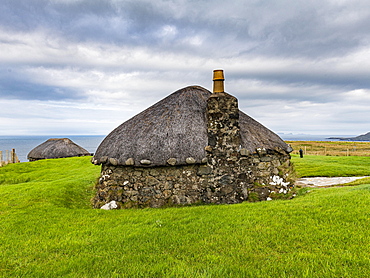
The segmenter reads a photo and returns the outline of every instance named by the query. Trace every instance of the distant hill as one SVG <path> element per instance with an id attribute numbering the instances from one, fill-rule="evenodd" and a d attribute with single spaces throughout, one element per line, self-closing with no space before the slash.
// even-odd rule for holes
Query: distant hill
<path id="1" fill-rule="evenodd" d="M 368 132 L 368 133 L 354 137 L 349 138 L 337 137 L 331 137 L 327 139 L 337 139 L 347 141 L 370 141 L 370 132 Z"/>

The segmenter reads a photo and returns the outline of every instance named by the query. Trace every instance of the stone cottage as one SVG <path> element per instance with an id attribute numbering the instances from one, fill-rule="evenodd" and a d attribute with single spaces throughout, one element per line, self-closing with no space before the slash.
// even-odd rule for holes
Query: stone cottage
<path id="1" fill-rule="evenodd" d="M 93 200 L 94 207 L 98 208 L 112 201 L 116 201 L 121 208 L 136 207 L 155 207 L 201 203 L 229 204 L 250 201 L 268 200 L 289 193 L 293 185 L 290 180 L 291 166 L 289 153 L 293 150 L 280 137 L 238 109 L 238 99 L 224 91 L 224 79 L 222 70 L 215 70 L 213 93 L 199 86 L 191 86 L 178 90 L 117 127 L 103 140 L 92 159 L 93 164 L 102 165 L 100 180 L 96 186 L 97 193 Z"/>

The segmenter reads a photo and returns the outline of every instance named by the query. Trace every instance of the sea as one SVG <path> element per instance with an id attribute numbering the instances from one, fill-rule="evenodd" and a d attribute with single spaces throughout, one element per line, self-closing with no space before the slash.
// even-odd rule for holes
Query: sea
<path id="1" fill-rule="evenodd" d="M 101 142 L 105 137 L 105 135 L 89 135 L 57 136 L 50 136 L 44 135 L 46 136 L 0 136 L 0 151 L 3 151 L 3 157 L 5 160 L 5 151 L 7 150 L 9 151 L 14 148 L 20 162 L 28 162 L 27 156 L 30 151 L 34 148 L 51 138 L 68 138 L 91 153 L 95 153 L 96 150 Z"/>
<path id="2" fill-rule="evenodd" d="M 3 151 L 3 156 L 5 160 L 5 151 L 8 150 L 15 149 L 17 155 L 21 163 L 22 162 L 28 162 L 27 156 L 30 151 L 34 148 L 51 138 L 68 138 L 91 153 L 95 153 L 96 150 L 106 135 L 92 135 L 50 136 L 45 135 L 41 136 L 0 136 L 0 151 Z M 283 140 L 296 141 L 336 141 L 332 139 L 327 139 L 330 137 L 353 137 L 356 135 L 319 135 L 297 134 L 278 134 Z"/>

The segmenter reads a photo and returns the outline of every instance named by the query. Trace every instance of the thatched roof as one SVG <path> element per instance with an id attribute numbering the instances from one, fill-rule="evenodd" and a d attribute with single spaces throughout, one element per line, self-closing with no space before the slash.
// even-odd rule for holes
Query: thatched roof
<path id="1" fill-rule="evenodd" d="M 239 120 L 240 130 L 241 136 L 242 148 L 248 149 L 249 151 L 254 152 L 258 148 L 263 148 L 273 150 L 276 148 L 279 148 L 289 153 L 291 150 L 290 146 L 285 143 L 278 135 L 267 128 L 243 112 L 239 110 Z"/>
<path id="2" fill-rule="evenodd" d="M 67 138 L 51 138 L 36 147 L 30 151 L 27 157 L 30 161 L 38 160 L 41 159 L 58 158 L 71 157 L 92 155 L 88 151 Z"/>
<path id="3" fill-rule="evenodd" d="M 208 144 L 206 111 L 207 107 L 207 101 L 211 92 L 199 86 L 191 86 L 178 90 L 122 124 L 112 131 L 102 142 L 95 153 L 94 160 L 98 164 L 107 162 L 116 165 L 157 166 L 173 164 L 180 165 L 185 165 L 187 159 L 193 158 L 196 163 L 201 163 L 206 156 L 205 148 Z M 277 135 L 244 113 L 240 111 L 240 123 L 242 146 L 252 152 L 259 148 L 274 149 L 278 147 L 288 152 L 289 146 Z"/>

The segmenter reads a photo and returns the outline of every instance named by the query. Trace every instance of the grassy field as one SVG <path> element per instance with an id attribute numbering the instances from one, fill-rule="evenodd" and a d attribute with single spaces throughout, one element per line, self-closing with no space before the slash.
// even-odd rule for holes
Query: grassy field
<path id="1" fill-rule="evenodd" d="M 362 156 L 340 156 L 326 156 L 306 155 L 302 158 L 299 157 L 299 155 L 293 155 L 291 160 L 294 164 L 298 176 L 303 177 L 307 177 L 324 176 L 328 177 L 351 176 L 370 176 L 370 157 Z"/>
<path id="2" fill-rule="evenodd" d="M 98 176 L 100 168 L 89 163 L 89 157 L 39 161 L 9 165 L 0 169 L 0 277 L 321 277 L 370 277 L 370 184 L 348 187 L 314 189 L 291 200 L 229 205 L 214 205 L 159 209 L 139 209 L 108 211 L 90 209 L 89 201 L 93 194 L 92 187 Z M 304 172 L 303 168 L 314 167 L 315 160 L 293 158 L 299 171 Z M 337 174 L 345 175 L 347 170 L 343 170 Z"/>
<path id="3" fill-rule="evenodd" d="M 358 142 L 336 141 L 285 141 L 289 144 L 294 148 L 293 154 L 299 154 L 299 150 L 302 149 L 306 155 L 312 155 L 335 156 L 370 156 L 370 142 Z"/>

